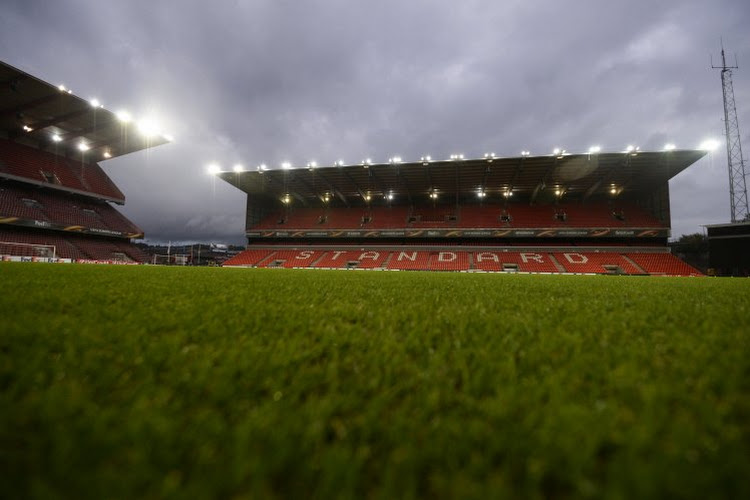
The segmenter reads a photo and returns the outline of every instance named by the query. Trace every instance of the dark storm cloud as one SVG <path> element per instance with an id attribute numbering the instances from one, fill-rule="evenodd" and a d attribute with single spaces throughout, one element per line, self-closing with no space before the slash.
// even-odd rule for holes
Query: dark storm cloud
<path id="1" fill-rule="evenodd" d="M 330 1 L 308 2 L 276 1 L 198 2 L 168 1 L 99 2 L 93 1 L 6 2 L 0 24 L 0 58 L 52 83 L 63 82 L 83 97 L 97 97 L 110 108 L 129 107 L 137 115 L 155 114 L 177 138 L 175 143 L 102 163 L 129 198 L 123 211 L 156 240 L 187 239 L 242 241 L 245 196 L 239 191 L 204 174 L 208 162 L 279 165 L 281 161 L 357 162 L 364 158 L 447 156 L 457 151 L 474 157 L 490 151 L 513 156 L 523 149 L 547 154 L 556 145 L 578 152 L 596 144 L 613 151 L 631 143 L 658 149 L 667 141 L 694 148 L 706 137 L 722 137 L 720 76 L 709 68 L 709 53 L 717 54 L 720 35 L 732 53 L 748 57 L 750 44 L 744 28 L 750 21 L 750 9 L 742 0 L 658 2 L 542 2 Z M 726 160 L 720 150 L 678 176 L 672 183 L 674 234 L 700 231 L 700 224 L 729 220 Z M 734 73 L 740 124 L 750 127 L 749 66 Z"/>

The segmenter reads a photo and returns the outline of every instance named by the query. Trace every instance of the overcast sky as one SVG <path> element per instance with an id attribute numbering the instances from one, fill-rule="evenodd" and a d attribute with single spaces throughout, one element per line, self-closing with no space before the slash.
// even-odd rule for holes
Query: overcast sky
<path id="1" fill-rule="evenodd" d="M 437 159 L 458 152 L 475 158 L 489 151 L 510 157 L 524 150 L 547 155 L 556 145 L 574 153 L 599 144 L 606 152 L 634 144 L 644 149 L 659 149 L 668 142 L 690 149 L 710 137 L 722 140 L 720 149 L 671 180 L 673 236 L 702 231 L 701 224 L 728 222 L 730 215 L 720 75 L 710 68 L 710 55 L 718 62 L 720 36 L 733 60 L 736 52 L 741 69 L 734 71 L 734 87 L 746 159 L 750 153 L 750 3 L 746 0 L 627 1 L 491 0 L 319 0 L 190 1 L 186 0 L 4 0 L 0 20 L 0 59 L 53 84 L 63 83 L 84 99 L 96 97 L 109 109 L 128 108 L 135 116 L 156 115 L 164 129 L 176 137 L 174 143 L 100 163 L 128 197 L 123 212 L 144 230 L 148 239 L 243 243 L 245 194 L 205 173 L 208 164 L 215 161 L 227 169 L 239 161 L 245 165 L 346 161 L 354 163 L 368 157 L 382 161 L 397 154 L 407 160 L 428 154 Z"/>

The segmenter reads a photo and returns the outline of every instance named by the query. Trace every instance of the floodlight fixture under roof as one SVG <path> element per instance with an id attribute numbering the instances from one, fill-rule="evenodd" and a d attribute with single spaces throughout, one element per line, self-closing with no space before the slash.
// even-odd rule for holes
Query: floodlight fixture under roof
<path id="1" fill-rule="evenodd" d="M 672 151 L 676 149 L 676 146 L 672 143 L 666 143 L 663 149 L 666 151 Z"/>
<path id="2" fill-rule="evenodd" d="M 111 153 L 109 151 L 105 151 L 103 152 L 103 156 L 106 160 L 107 159 L 111 158 Z"/>
<path id="3" fill-rule="evenodd" d="M 291 169 L 292 167 L 291 163 L 287 161 L 281 163 L 281 168 L 285 170 Z"/>
<path id="4" fill-rule="evenodd" d="M 235 164 L 233 168 L 234 172 L 239 173 L 243 172 L 244 171 L 244 167 L 240 164 Z"/>
<path id="5" fill-rule="evenodd" d="M 95 108 L 103 107 L 103 106 L 97 98 L 94 98 L 89 101 L 89 102 L 92 107 Z"/>
<path id="6" fill-rule="evenodd" d="M 521 152 L 521 156 L 526 157 L 531 155 L 530 151 L 524 150 L 522 151 Z"/>
<path id="7" fill-rule="evenodd" d="M 78 145 L 77 147 L 79 151 L 84 152 L 88 151 L 90 148 L 85 142 L 81 141 Z"/>
<path id="8" fill-rule="evenodd" d="M 207 168 L 207 172 L 211 175 L 216 175 L 220 173 L 221 169 L 219 165 L 214 163 L 210 164 L 209 164 Z"/>
<path id="9" fill-rule="evenodd" d="M 126 110 L 120 110 L 116 112 L 116 116 L 119 121 L 123 123 L 128 123 L 132 121 L 132 117 L 130 113 Z"/>
<path id="10" fill-rule="evenodd" d="M 52 134 L 51 138 L 53 142 L 57 142 L 55 143 L 62 141 L 62 137 L 58 134 L 54 133 L 56 134 Z"/>
<path id="11" fill-rule="evenodd" d="M 593 146 L 589 148 L 588 152 L 591 154 L 595 154 L 600 152 L 601 151 L 601 147 L 599 146 Z"/>

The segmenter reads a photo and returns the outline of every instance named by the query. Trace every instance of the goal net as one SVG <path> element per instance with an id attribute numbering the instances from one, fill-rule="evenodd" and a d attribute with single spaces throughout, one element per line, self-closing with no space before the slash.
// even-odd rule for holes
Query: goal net
<path id="1" fill-rule="evenodd" d="M 56 258 L 56 245 L 33 244 L 14 242 L 0 241 L 0 256 L 25 257 L 31 257 Z"/>
<path id="2" fill-rule="evenodd" d="M 188 254 L 154 254 L 152 260 L 152 264 L 159 265 L 187 265 L 188 261 Z"/>

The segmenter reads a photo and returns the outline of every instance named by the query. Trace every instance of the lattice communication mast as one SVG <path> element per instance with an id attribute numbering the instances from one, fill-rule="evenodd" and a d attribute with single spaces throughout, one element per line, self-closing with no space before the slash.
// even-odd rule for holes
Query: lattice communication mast
<path id="1" fill-rule="evenodd" d="M 750 210 L 748 204 L 748 199 L 744 161 L 741 145 L 741 140 L 732 82 L 732 69 L 738 69 L 738 65 L 727 66 L 722 42 L 721 53 L 721 66 L 716 66 L 712 64 L 712 68 L 720 69 L 723 93 L 724 116 L 730 188 L 731 216 L 732 223 L 750 220 Z"/>

